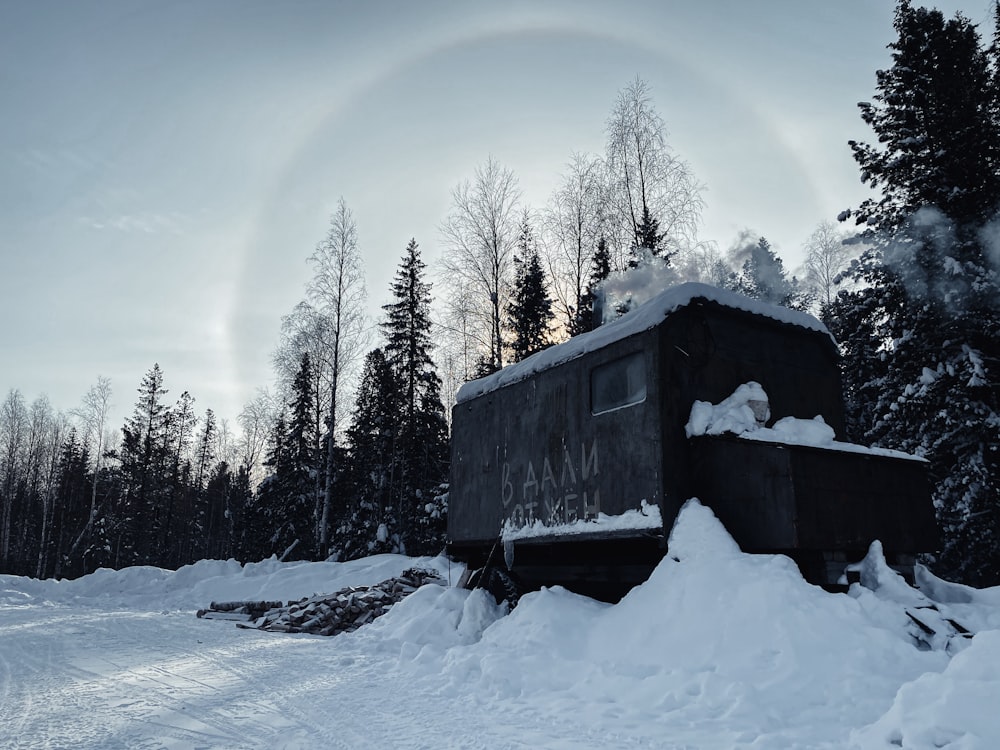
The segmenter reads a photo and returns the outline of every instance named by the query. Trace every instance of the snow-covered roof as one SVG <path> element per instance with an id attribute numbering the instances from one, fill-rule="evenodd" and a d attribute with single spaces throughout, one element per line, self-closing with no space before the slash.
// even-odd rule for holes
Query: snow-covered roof
<path id="1" fill-rule="evenodd" d="M 604 347 L 610 344 L 654 327 L 675 311 L 689 305 L 696 300 L 704 300 L 770 318 L 774 320 L 831 335 L 823 323 L 810 314 L 752 299 L 738 293 L 704 284 L 689 282 L 669 288 L 621 317 L 590 332 L 576 336 L 566 342 L 546 349 L 488 376 L 464 384 L 458 391 L 456 402 L 461 403 L 502 387 L 528 378 L 532 375 Z"/>

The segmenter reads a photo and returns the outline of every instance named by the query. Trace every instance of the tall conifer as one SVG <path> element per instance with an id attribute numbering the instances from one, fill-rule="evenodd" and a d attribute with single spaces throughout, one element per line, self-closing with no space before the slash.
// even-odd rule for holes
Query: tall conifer
<path id="1" fill-rule="evenodd" d="M 511 346 L 514 362 L 520 361 L 528 356 L 549 346 L 549 328 L 552 315 L 552 302 L 547 289 L 545 275 L 528 216 L 526 213 L 522 219 L 514 262 L 515 268 L 512 294 L 507 313 L 510 328 L 514 336 Z"/>
<path id="2" fill-rule="evenodd" d="M 307 352 L 302 355 L 292 389 L 291 412 L 287 425 L 279 419 L 279 428 L 284 427 L 283 434 L 276 435 L 268 461 L 273 472 L 261 484 L 257 513 L 260 522 L 271 534 L 264 542 L 268 547 L 267 554 L 276 554 L 287 559 L 305 559 L 314 554 L 314 495 L 315 477 L 319 468 L 315 437 L 315 421 L 310 413 L 314 402 L 313 383 L 313 369 L 310 356 Z"/>
<path id="3" fill-rule="evenodd" d="M 988 252 L 989 227 L 1000 205 L 1000 141 L 993 73 L 975 27 L 960 15 L 946 21 L 941 11 L 914 8 L 906 0 L 897 5 L 891 69 L 877 72 L 877 90 L 872 102 L 860 105 L 864 121 L 876 132 L 878 145 L 850 142 L 864 181 L 880 192 L 841 217 L 854 216 L 869 247 L 855 268 L 862 290 L 841 293 L 829 309 L 828 318 L 844 349 L 844 377 L 855 428 L 869 440 L 913 451 L 928 458 L 935 486 L 934 500 L 946 537 L 938 571 L 976 584 L 1000 582 L 1000 424 L 998 394 L 1000 311 L 1000 286 Z"/>
<path id="4" fill-rule="evenodd" d="M 347 431 L 349 475 L 348 480 L 350 502 L 340 509 L 335 521 L 334 544 L 341 558 L 349 559 L 375 553 L 398 551 L 398 522 L 398 510 L 393 503 L 392 490 L 396 465 L 396 443 L 400 418 L 400 389 L 394 372 L 386 360 L 382 349 L 376 348 L 366 355 L 362 376 L 356 396 L 356 404 L 351 425 Z"/>
<path id="5" fill-rule="evenodd" d="M 391 286 L 394 301 L 384 306 L 386 317 L 382 330 L 386 340 L 384 351 L 399 388 L 399 420 L 396 445 L 396 466 L 392 482 L 394 503 L 399 510 L 402 537 L 408 554 L 440 551 L 444 533 L 442 519 L 430 519 L 424 510 L 432 495 L 447 477 L 448 465 L 447 425 L 440 394 L 441 383 L 431 358 L 433 348 L 430 314 L 430 283 L 425 280 L 425 265 L 421 258 L 418 244 L 411 238 Z"/>

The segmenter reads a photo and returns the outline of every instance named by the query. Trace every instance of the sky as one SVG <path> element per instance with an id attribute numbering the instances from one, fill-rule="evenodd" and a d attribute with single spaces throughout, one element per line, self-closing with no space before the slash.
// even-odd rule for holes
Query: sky
<path id="1" fill-rule="evenodd" d="M 654 2 L 382 2 L 221 0 L 64 2 L 0 0 L 0 398 L 15 387 L 30 401 L 45 393 L 57 410 L 72 410 L 99 375 L 112 379 L 115 423 L 131 411 L 142 376 L 159 362 L 170 402 L 187 389 L 197 405 L 233 422 L 245 402 L 274 379 L 271 363 L 282 319 L 303 296 L 310 256 L 341 196 L 354 213 L 373 317 L 389 298 L 389 284 L 411 236 L 417 240 L 432 270 L 443 249 L 439 227 L 450 209 L 452 190 L 491 156 L 517 175 L 526 205 L 543 209 L 573 152 L 603 153 L 605 123 L 618 91 L 638 76 L 648 82 L 672 147 L 706 187 L 701 237 L 726 249 L 744 227 L 767 237 L 792 270 L 802 262 L 802 245 L 817 225 L 867 197 L 846 141 L 872 139 L 855 106 L 873 95 L 876 70 L 890 64 L 892 3 L 868 0 L 739 2 L 726 0 Z M 990 30 L 990 0 L 938 4 L 948 15 L 958 10 Z"/>

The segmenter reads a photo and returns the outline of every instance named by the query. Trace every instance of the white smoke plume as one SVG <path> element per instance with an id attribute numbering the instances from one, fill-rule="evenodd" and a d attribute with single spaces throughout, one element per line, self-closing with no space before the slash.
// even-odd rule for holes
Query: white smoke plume
<path id="1" fill-rule="evenodd" d="M 995 222 L 979 230 L 979 238 L 984 244 L 984 260 L 988 265 L 984 267 L 960 248 L 961 240 L 954 224 L 945 214 L 935 207 L 927 206 L 921 208 L 906 220 L 901 231 L 884 247 L 883 261 L 902 280 L 911 298 L 933 300 L 942 303 L 948 312 L 955 315 L 963 314 L 979 295 L 971 294 L 981 283 L 983 274 L 995 275 L 997 267 L 994 263 L 1000 249 L 1000 226 Z"/>
<path id="2" fill-rule="evenodd" d="M 680 280 L 675 270 L 667 265 L 665 261 L 646 249 L 639 249 L 638 266 L 618 272 L 612 272 L 607 279 L 598 286 L 598 295 L 603 298 L 602 323 L 608 322 L 619 316 L 622 312 L 633 308 L 650 299 L 669 287 L 677 284 Z"/>

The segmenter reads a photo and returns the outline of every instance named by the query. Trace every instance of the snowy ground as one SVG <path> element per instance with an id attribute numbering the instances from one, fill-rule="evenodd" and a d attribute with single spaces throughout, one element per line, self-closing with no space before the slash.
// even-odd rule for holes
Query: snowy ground
<path id="1" fill-rule="evenodd" d="M 743 555 L 707 509 L 692 503 L 682 514 L 670 539 L 673 556 L 617 606 L 605 605 L 555 588 L 527 595 L 509 616 L 482 593 L 431 585 L 423 587 L 374 623 L 353 633 L 330 638 L 239 630 L 230 622 L 195 619 L 194 611 L 213 600 L 284 599 L 384 580 L 415 564 L 434 567 L 453 582 L 460 573 L 445 561 L 384 555 L 350 563 L 255 564 L 207 561 L 173 572 L 147 568 L 100 572 L 69 583 L 0 576 L 0 747 L 53 748 L 893 748 L 1000 748 L 1000 589 L 977 591 L 928 579 L 928 590 L 948 614 L 979 634 L 932 651 L 915 648 L 904 608 L 891 599 L 902 594 L 875 564 L 866 574 L 884 578 L 881 596 L 857 587 L 849 594 L 831 595 L 805 583 L 786 558 Z"/>

